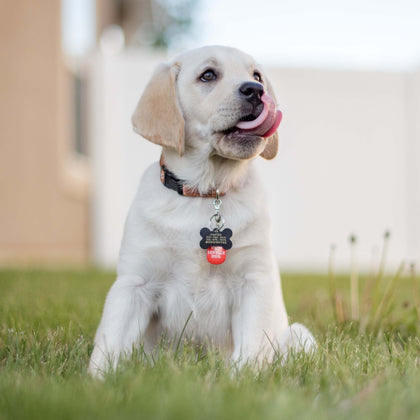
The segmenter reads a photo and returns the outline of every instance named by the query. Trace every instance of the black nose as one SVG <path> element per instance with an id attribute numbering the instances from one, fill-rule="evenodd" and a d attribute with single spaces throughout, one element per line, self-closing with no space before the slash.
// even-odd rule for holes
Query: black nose
<path id="1" fill-rule="evenodd" d="M 263 87 L 260 83 L 252 82 L 245 82 L 239 87 L 239 91 L 242 96 L 249 102 L 255 105 L 261 103 L 261 96 L 262 96 L 264 92 L 264 88 Z"/>

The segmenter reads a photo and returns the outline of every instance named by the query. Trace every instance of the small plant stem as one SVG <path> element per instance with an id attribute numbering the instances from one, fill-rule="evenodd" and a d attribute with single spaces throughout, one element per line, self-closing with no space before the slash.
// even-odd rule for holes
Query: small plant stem
<path id="1" fill-rule="evenodd" d="M 389 281 L 381 300 L 376 311 L 375 315 L 373 319 L 373 327 L 375 332 L 378 333 L 382 322 L 382 316 L 386 307 L 390 301 L 397 281 L 399 280 L 404 270 L 405 266 L 405 262 L 402 262 L 393 278 Z"/>
<path id="2" fill-rule="evenodd" d="M 351 241 L 351 273 L 350 277 L 351 293 L 351 314 L 352 320 L 359 320 L 359 279 L 357 262 L 356 249 L 356 241 Z"/>
<path id="3" fill-rule="evenodd" d="M 389 230 L 384 233 L 384 241 L 380 260 L 379 269 L 374 282 L 374 287 L 372 295 L 371 316 L 374 320 L 374 316 L 377 311 L 379 298 L 379 291 L 382 280 L 384 274 L 386 262 L 390 236 Z"/>
<path id="4" fill-rule="evenodd" d="M 331 245 L 329 255 L 328 274 L 330 290 L 330 296 L 333 314 L 336 322 L 338 321 L 337 300 L 336 280 L 335 273 L 335 245 Z"/>
<path id="5" fill-rule="evenodd" d="M 377 277 L 381 279 L 385 270 L 385 267 L 387 255 L 389 245 L 390 235 L 390 234 L 387 230 L 384 235 L 384 243 L 383 247 L 382 252 L 379 269 Z"/>
<path id="6" fill-rule="evenodd" d="M 344 323 L 344 322 L 346 319 L 346 312 L 342 296 L 337 293 L 335 298 L 335 302 L 337 321 L 339 323 Z"/>
<path id="7" fill-rule="evenodd" d="M 372 291 L 374 286 L 375 280 L 375 248 L 372 251 L 372 259 L 369 272 L 369 275 L 361 297 L 361 312 L 360 317 L 361 319 L 359 327 L 359 333 L 365 332 L 369 319 L 369 315 L 372 303 Z"/>
<path id="8" fill-rule="evenodd" d="M 412 283 L 412 289 L 414 304 L 416 311 L 418 320 L 420 320 L 420 301 L 418 287 L 416 276 L 415 264 L 411 262 L 410 267 L 410 272 Z"/>

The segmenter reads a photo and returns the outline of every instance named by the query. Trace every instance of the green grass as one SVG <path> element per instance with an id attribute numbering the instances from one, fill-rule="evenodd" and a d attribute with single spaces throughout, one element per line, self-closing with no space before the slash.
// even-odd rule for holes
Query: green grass
<path id="1" fill-rule="evenodd" d="M 92 348 L 92 340 L 100 317 L 105 295 L 114 279 L 114 274 L 92 270 L 70 271 L 48 270 L 1 270 L 0 275 L 0 419 L 92 419 L 136 418 L 147 419 L 394 419 L 420 419 L 420 357 L 419 320 L 412 294 L 412 280 L 402 277 L 395 289 L 391 308 L 383 319 L 379 333 L 360 332 L 358 322 L 336 322 L 331 301 L 328 276 L 302 275 L 283 275 L 283 289 L 291 320 L 306 323 L 315 334 L 320 348 L 312 355 L 293 354 L 283 365 L 278 360 L 258 375 L 246 368 L 235 376 L 214 352 L 199 357 L 188 347 L 176 356 L 163 349 L 153 366 L 140 352 L 122 366 L 116 374 L 108 375 L 104 382 L 94 381 L 87 375 L 86 368 Z M 336 286 L 345 301 L 350 302 L 348 276 L 336 276 Z M 365 279 L 360 278 L 361 287 Z"/>

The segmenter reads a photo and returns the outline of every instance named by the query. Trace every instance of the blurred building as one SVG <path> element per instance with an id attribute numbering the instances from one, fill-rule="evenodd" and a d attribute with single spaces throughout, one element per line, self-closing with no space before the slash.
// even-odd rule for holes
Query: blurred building
<path id="1" fill-rule="evenodd" d="M 33 2 L 22 0 L 5 1 L 0 3 L 0 221 L 0 264 L 29 263 L 86 263 L 90 258 L 90 170 L 88 162 L 86 136 L 87 130 L 84 76 L 80 64 L 63 52 L 61 3 L 57 0 L 41 0 Z M 148 21 L 148 1 L 136 2 L 137 12 L 143 6 L 141 13 L 131 13 L 129 2 L 102 0 L 97 2 L 94 24 L 97 34 L 110 23 L 126 20 L 128 26 L 133 25 L 125 16 L 143 16 Z"/>
<path id="2" fill-rule="evenodd" d="M 0 242 L 0 264 L 31 263 L 85 263 L 91 260 L 91 226 L 93 217 L 90 212 L 91 172 L 89 157 L 89 111 L 88 106 L 89 74 L 87 58 L 97 46 L 101 34 L 111 25 L 119 25 L 128 45 L 165 45 L 164 29 L 172 19 L 157 2 L 150 0 L 43 0 L 32 2 L 21 0 L 0 2 Z M 73 38 L 77 44 L 67 45 Z M 108 37 L 112 41 L 112 32 Z"/>
<path id="3" fill-rule="evenodd" d="M 0 262 L 4 264 L 26 262 L 83 262 L 88 260 L 89 238 L 87 226 L 89 219 L 89 174 L 83 158 L 75 147 L 71 104 L 73 92 L 71 88 L 72 78 L 65 65 L 61 49 L 60 22 L 60 2 L 52 0 L 41 0 L 36 2 L 18 1 L 2 1 L 0 15 L 0 149 Z"/>

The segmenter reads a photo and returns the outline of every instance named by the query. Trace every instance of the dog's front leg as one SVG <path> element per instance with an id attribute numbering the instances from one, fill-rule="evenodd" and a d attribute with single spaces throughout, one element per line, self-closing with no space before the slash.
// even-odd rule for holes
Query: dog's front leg
<path id="1" fill-rule="evenodd" d="M 272 335 L 272 310 L 270 303 L 272 296 L 267 300 L 267 296 L 255 287 L 248 284 L 242 288 L 239 298 L 232 315 L 232 325 L 233 349 L 232 360 L 235 364 L 239 368 L 248 363 L 253 367 L 261 368 L 266 361 L 271 361 L 274 354 L 274 350 L 270 342 L 269 336 Z"/>
<path id="2" fill-rule="evenodd" d="M 133 345 L 138 343 L 141 338 L 144 334 L 150 321 L 153 308 L 146 282 L 140 276 L 130 275 L 119 276 L 109 291 L 105 304 L 101 321 L 95 337 L 94 347 L 89 366 L 89 372 L 92 376 L 101 377 L 110 368 L 116 369 L 119 358 L 123 355 L 130 353 Z"/>

